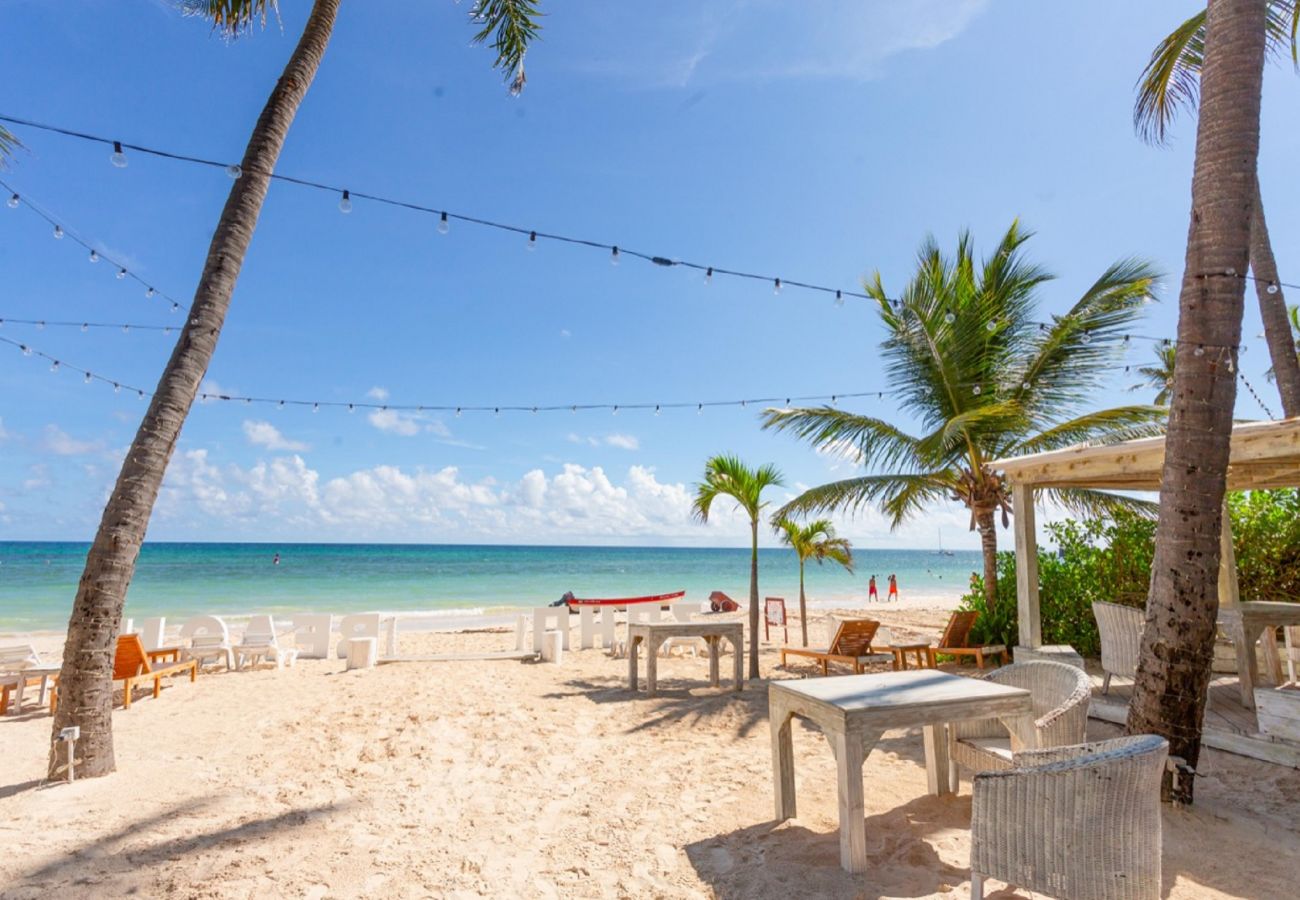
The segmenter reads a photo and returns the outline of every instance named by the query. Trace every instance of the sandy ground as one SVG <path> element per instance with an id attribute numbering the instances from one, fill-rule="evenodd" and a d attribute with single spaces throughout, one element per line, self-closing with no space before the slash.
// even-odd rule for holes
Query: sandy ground
<path id="1" fill-rule="evenodd" d="M 705 660 L 686 657 L 660 661 L 662 695 L 652 699 L 625 690 L 625 663 L 593 650 L 567 653 L 563 666 L 512 662 L 404 663 L 345 673 L 341 660 L 303 661 L 291 670 L 204 674 L 194 685 L 183 680 L 115 715 L 118 772 L 106 778 L 43 786 L 50 719 L 31 710 L 0 722 L 0 895 L 7 897 L 792 897 L 967 897 L 969 787 L 956 797 L 927 796 L 920 731 L 888 732 L 865 764 L 869 873 L 852 877 L 839 869 L 834 759 L 815 729 L 795 727 L 799 820 L 772 822 L 772 783 L 765 686 L 751 683 L 740 695 L 707 687 Z M 1300 865 L 1300 772 L 1206 750 L 1195 808 L 1165 811 L 1165 897 L 1293 897 Z M 403 648 L 417 653 L 507 649 L 513 635 L 480 633 L 403 636 Z M 946 616 L 941 610 L 872 610 L 900 636 L 936 637 Z M 763 674 L 779 678 L 807 675 L 810 669 L 779 670 L 773 643 L 763 650 Z M 1095 737 L 1114 735 L 1114 727 L 1092 723 Z M 820 639 L 826 624 L 820 615 L 811 633 Z"/>

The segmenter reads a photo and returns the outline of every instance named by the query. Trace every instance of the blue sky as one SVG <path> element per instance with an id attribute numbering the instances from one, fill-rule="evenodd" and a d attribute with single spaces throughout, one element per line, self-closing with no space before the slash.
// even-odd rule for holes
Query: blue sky
<path id="1" fill-rule="evenodd" d="M 950 246 L 965 226 L 986 246 L 1017 216 L 1037 233 L 1029 252 L 1061 277 L 1043 292 L 1044 314 L 1064 309 L 1107 264 L 1128 254 L 1151 258 L 1170 277 L 1144 331 L 1171 335 L 1186 232 L 1194 122 L 1181 122 L 1170 149 L 1145 147 L 1131 131 L 1132 84 L 1155 41 L 1198 7 L 1195 2 L 1047 4 L 1008 0 L 783 3 L 739 0 L 656 4 L 551 3 L 522 98 L 509 98 L 485 48 L 472 47 L 463 3 L 345 2 L 334 39 L 281 157 L 280 172 L 699 262 L 856 289 L 873 269 L 900 286 L 926 233 Z M 881 390 L 878 325 L 868 304 L 722 278 L 706 286 L 698 274 L 553 244 L 527 253 L 523 239 L 458 223 L 443 237 L 428 217 L 359 201 L 346 217 L 329 195 L 280 183 L 271 189 L 209 377 L 209 389 L 276 397 L 462 405 L 660 402 Z M 733 516 L 705 528 L 689 522 L 688 495 L 707 455 L 726 450 L 783 467 L 791 489 L 849 475 L 849 466 L 758 428 L 754 409 L 418 417 L 203 403 L 188 420 L 149 534 L 154 539 L 720 544 L 743 533 Z M 285 0 L 280 24 L 229 44 L 163 2 L 9 0 L 0 9 L 7 61 L 0 112 L 198 155 L 234 161 L 301 28 L 308 3 Z M 89 539 L 144 404 L 3 346 L 0 358 L 0 539 Z M 2 177 L 160 289 L 188 301 L 230 182 L 222 172 L 135 155 L 126 169 L 112 168 L 103 147 L 18 128 L 26 147 Z M 0 208 L 1 317 L 171 324 L 175 316 L 23 209 Z M 164 335 L 6 325 L 0 333 L 125 383 L 153 386 L 171 347 Z M 1287 161 L 1300 153 L 1295 74 L 1275 64 L 1267 76 L 1261 174 L 1283 278 L 1300 231 L 1300 212 L 1288 200 Z M 841 524 L 861 545 L 892 546 L 977 546 L 962 510 L 950 507 L 892 534 L 874 513 Z M 1248 296 L 1244 371 L 1270 401 L 1258 317 Z M 1098 404 L 1133 400 L 1121 371 Z M 853 406 L 898 418 L 889 398 Z M 1239 416 L 1263 415 L 1243 392 Z"/>

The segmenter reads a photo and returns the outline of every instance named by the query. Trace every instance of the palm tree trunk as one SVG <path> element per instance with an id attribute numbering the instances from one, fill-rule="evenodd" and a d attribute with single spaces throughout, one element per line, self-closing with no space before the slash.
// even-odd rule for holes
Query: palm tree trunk
<path id="1" fill-rule="evenodd" d="M 751 522 L 752 540 L 751 569 L 749 610 L 749 622 L 751 638 L 749 649 L 749 669 L 748 678 L 752 680 L 759 677 L 759 652 L 758 559 L 758 518 L 753 518 Z"/>
<path id="2" fill-rule="evenodd" d="M 242 176 L 234 182 L 213 237 L 190 312 L 124 462 L 88 555 L 71 613 L 59 682 L 59 706 L 52 726 L 55 738 L 64 726 L 79 725 L 77 775 L 85 777 L 105 775 L 115 770 L 112 736 L 112 675 L 116 644 L 127 591 L 157 495 L 180 432 L 214 352 L 232 294 L 270 183 L 271 174 L 298 108 L 312 82 L 331 35 L 340 0 L 316 0 L 302 36 L 260 116 L 242 158 Z M 49 754 L 49 778 L 59 777 L 57 769 L 63 763 L 54 741 Z"/>
<path id="3" fill-rule="evenodd" d="M 1300 365 L 1268 231 L 1257 176 L 1255 182 L 1255 204 L 1251 222 L 1250 247 L 1250 262 L 1267 345 L 1285 417 L 1300 416 Z M 1275 293 L 1269 293 L 1270 286 Z"/>
<path id="4" fill-rule="evenodd" d="M 1244 281 L 1225 273 L 1243 273 L 1249 259 L 1257 161 L 1266 4 L 1256 0 L 1210 0 L 1193 180 L 1191 221 L 1181 293 L 1177 351 L 1150 590 L 1135 687 L 1126 726 L 1129 733 L 1157 733 L 1170 740 L 1170 752 L 1194 766 L 1198 763 L 1205 696 L 1211 669 L 1218 603 L 1217 588 L 1222 507 L 1236 387 L 1235 370 L 1244 299 Z M 1166 775 L 1164 797 L 1191 803 L 1194 779 L 1182 778 L 1175 789 Z"/>
<path id="5" fill-rule="evenodd" d="M 804 585 L 805 562 L 801 557 L 799 561 L 800 581 L 799 604 L 802 642 L 802 646 L 808 647 L 806 603 Z"/>
<path id="6" fill-rule="evenodd" d="M 980 535 L 984 571 L 983 575 L 984 589 L 987 611 L 992 612 L 997 606 L 997 541 L 995 513 L 992 509 L 978 512 L 976 516 L 976 525 Z"/>

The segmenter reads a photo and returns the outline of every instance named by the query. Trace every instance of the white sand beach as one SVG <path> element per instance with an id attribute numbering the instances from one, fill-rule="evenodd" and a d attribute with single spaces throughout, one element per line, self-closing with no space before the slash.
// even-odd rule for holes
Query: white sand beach
<path id="1" fill-rule="evenodd" d="M 346 673 L 342 660 L 303 660 L 291 669 L 205 673 L 192 685 L 184 678 L 114 714 L 118 772 L 106 778 L 43 786 L 50 718 L 31 709 L 0 722 L 0 826 L 6 851 L 0 858 L 0 894 L 7 898 L 131 896 L 217 898 L 288 897 L 966 897 L 968 888 L 969 782 L 956 797 L 928 797 L 919 730 L 889 732 L 865 762 L 869 873 L 849 876 L 839 866 L 834 762 L 824 741 L 812 727 L 795 727 L 800 818 L 774 824 L 765 683 L 749 684 L 741 695 L 707 687 L 705 660 L 685 656 L 660 661 L 661 695 L 651 698 L 626 691 L 626 664 L 598 650 L 568 652 L 561 666 L 512 662 L 399 663 Z M 1300 861 L 1300 772 L 1206 749 L 1194 808 L 1164 810 L 1165 897 L 1293 897 Z M 513 646 L 513 635 L 498 630 L 402 637 L 415 653 L 490 650 Z M 871 610 L 901 637 L 935 638 L 947 617 L 943 610 Z M 811 668 L 778 669 L 774 642 L 763 647 L 763 675 L 784 679 L 811 673 Z M 1089 733 L 1110 737 L 1118 729 L 1093 721 Z M 819 611 L 811 634 L 821 636 L 828 618 Z"/>

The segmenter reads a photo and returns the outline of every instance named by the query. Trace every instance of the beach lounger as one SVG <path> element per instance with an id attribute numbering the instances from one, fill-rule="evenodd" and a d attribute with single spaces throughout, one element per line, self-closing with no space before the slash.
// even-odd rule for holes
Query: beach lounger
<path id="1" fill-rule="evenodd" d="M 146 684 L 152 681 L 154 699 L 160 696 L 162 678 L 188 672 L 192 683 L 196 679 L 199 661 L 190 659 L 164 663 L 151 662 L 151 652 L 145 650 L 139 635 L 134 633 L 120 636 L 117 643 L 112 680 L 123 684 L 123 709 L 130 709 L 133 688 L 139 684 Z M 58 691 L 56 686 L 51 692 L 50 707 L 53 713 L 57 707 Z"/>
<path id="2" fill-rule="evenodd" d="M 1004 663 L 1006 658 L 1006 646 L 998 644 L 971 646 L 970 641 L 970 632 L 979 616 L 978 612 L 972 611 L 962 612 L 953 612 L 938 646 L 934 648 L 934 654 L 944 654 L 957 657 L 970 656 L 975 658 L 978 668 L 983 669 L 986 657 L 998 656 L 999 664 Z"/>
<path id="3" fill-rule="evenodd" d="M 827 675 L 830 662 L 838 662 L 852 666 L 855 674 L 863 673 L 863 664 L 873 657 L 885 658 L 891 655 L 874 652 L 871 646 L 880 625 L 878 621 L 867 619 L 847 619 L 841 621 L 829 646 L 824 650 L 787 646 L 783 646 L 780 651 L 780 664 L 785 667 L 787 656 L 810 657 L 819 663 L 823 675 Z"/>
<path id="4" fill-rule="evenodd" d="M 234 647 L 236 658 L 236 667 L 242 670 L 245 663 L 254 663 L 259 659 L 264 659 L 275 664 L 277 669 L 293 665 L 299 653 L 295 648 L 284 648 L 280 646 L 271 615 L 258 615 L 251 618 L 239 644 Z"/>
<path id="5" fill-rule="evenodd" d="M 57 681 L 59 667 L 46 664 L 31 644 L 0 646 L 0 716 L 7 713 L 12 695 L 16 712 L 20 711 L 26 687 L 39 686 L 38 703 L 44 705 L 47 693 L 53 683 Z"/>
<path id="6" fill-rule="evenodd" d="M 209 660 L 224 660 L 228 671 L 236 668 L 233 648 L 230 642 L 227 627 L 221 619 L 214 616 L 201 615 L 192 617 L 183 624 L 180 634 L 182 640 L 189 640 L 191 645 L 183 651 L 184 658 L 197 661 L 201 668 Z"/>

